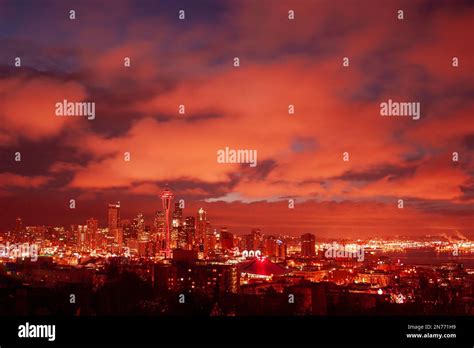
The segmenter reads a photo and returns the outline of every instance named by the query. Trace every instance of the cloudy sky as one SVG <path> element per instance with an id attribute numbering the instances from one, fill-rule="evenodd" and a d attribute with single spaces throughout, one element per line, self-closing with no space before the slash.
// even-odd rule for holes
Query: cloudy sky
<path id="1" fill-rule="evenodd" d="M 204 206 L 215 227 L 226 225 L 234 232 L 246 232 L 257 226 L 265 233 L 313 233 L 323 236 L 346 236 L 434 234 L 458 231 L 474 235 L 474 45 L 474 3 L 467 1 L 247 1 L 102 1 L 103 5 L 87 1 L 0 1 L 0 229 L 10 229 L 19 215 L 26 225 L 83 223 L 92 215 L 105 224 L 106 203 L 120 200 L 124 217 L 132 217 L 141 211 L 148 217 L 161 206 L 158 195 L 166 185 L 186 203 L 185 214 L 194 216 L 199 206 Z M 96 118 L 55 116 L 55 103 L 63 100 L 96 102 Z M 380 116 L 380 103 L 389 100 L 421 103 L 421 118 Z M 258 165 L 217 163 L 216 152 L 225 148 L 258 150 Z M 178 20 L 178 10 L 185 9 L 186 20 Z M 343 56 L 350 58 L 350 67 L 342 67 Z M 21 57 L 22 67 L 14 67 L 14 57 Z M 288 104 L 295 104 L 295 114 L 288 115 Z M 185 104 L 186 114 L 178 114 L 178 105 Z M 69 20 L 69 10 L 76 10 L 76 20 Z M 397 20 L 397 10 L 404 10 L 404 20 Z M 288 20 L 288 10 L 295 10 L 295 20 Z M 131 57 L 131 67 L 124 67 L 124 57 Z M 452 57 L 459 57 L 459 67 L 452 67 Z M 459 162 L 452 162 L 452 152 L 459 152 Z M 76 199 L 76 209 L 69 209 L 69 199 Z M 288 209 L 288 199 L 295 199 L 295 209 Z M 397 209 L 397 199 L 404 199 L 404 209 Z M 233 67 L 234 57 L 240 58 L 240 68 Z M 131 162 L 124 161 L 124 152 L 130 152 Z M 21 162 L 15 162 L 15 152 L 21 152 Z M 343 161 L 343 152 L 349 152 L 349 161 Z"/>

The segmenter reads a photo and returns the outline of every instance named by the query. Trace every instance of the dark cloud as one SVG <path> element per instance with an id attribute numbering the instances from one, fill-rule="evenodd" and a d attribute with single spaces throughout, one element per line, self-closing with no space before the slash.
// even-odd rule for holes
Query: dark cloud
<path id="1" fill-rule="evenodd" d="M 335 177 L 334 179 L 344 180 L 349 181 L 374 181 L 379 180 L 384 178 L 388 178 L 388 180 L 397 180 L 409 176 L 413 175 L 416 170 L 416 166 L 404 167 L 399 167 L 391 165 L 382 165 L 363 171 L 358 172 L 352 171 L 346 171 L 343 175 Z"/>
<path id="2" fill-rule="evenodd" d="M 314 138 L 303 137 L 299 137 L 295 139 L 294 139 L 291 145 L 291 150 L 296 153 L 301 152 L 310 151 L 314 151 L 318 148 L 318 143 L 316 139 Z"/>

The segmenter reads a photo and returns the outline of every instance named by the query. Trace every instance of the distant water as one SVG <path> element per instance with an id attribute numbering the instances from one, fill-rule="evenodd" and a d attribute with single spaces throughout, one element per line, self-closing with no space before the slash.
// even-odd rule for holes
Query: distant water
<path id="1" fill-rule="evenodd" d="M 422 253 L 411 254 L 407 255 L 406 253 L 399 253 L 383 254 L 395 260 L 400 259 L 401 262 L 405 264 L 428 265 L 438 265 L 446 263 L 457 263 L 463 264 L 465 268 L 474 268 L 474 254 L 462 254 L 458 256 L 454 256 L 449 253 Z"/>

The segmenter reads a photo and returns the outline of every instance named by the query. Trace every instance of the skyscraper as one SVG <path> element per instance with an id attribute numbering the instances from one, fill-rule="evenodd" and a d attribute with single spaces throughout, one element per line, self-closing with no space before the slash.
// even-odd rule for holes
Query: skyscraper
<path id="1" fill-rule="evenodd" d="M 204 246 L 206 235 L 207 222 L 206 215 L 206 211 L 202 208 L 201 207 L 198 211 L 197 219 L 196 224 L 196 232 L 195 245 L 198 247 L 198 251 L 203 252 L 204 252 Z"/>
<path id="2" fill-rule="evenodd" d="M 77 250 L 81 252 L 84 252 L 90 250 L 88 249 L 87 240 L 87 225 L 77 225 L 75 226 L 76 242 Z"/>
<path id="3" fill-rule="evenodd" d="M 132 223 L 129 219 L 121 219 L 121 225 L 123 232 L 123 236 L 124 240 L 126 239 L 137 238 L 137 235 Z"/>
<path id="4" fill-rule="evenodd" d="M 185 217 L 184 228 L 186 236 L 186 244 L 187 244 L 185 249 L 189 250 L 193 249 L 193 248 L 195 241 L 196 230 L 195 229 L 195 218 L 191 216 Z"/>
<path id="5" fill-rule="evenodd" d="M 120 202 L 115 203 L 117 204 L 109 204 L 108 207 L 108 226 L 109 230 L 114 229 L 120 227 Z"/>
<path id="6" fill-rule="evenodd" d="M 174 196 L 170 190 L 166 189 L 165 189 L 161 195 L 160 197 L 161 197 L 163 208 L 164 213 L 165 211 L 165 247 L 164 249 L 166 258 L 170 258 L 171 256 L 170 241 L 171 243 L 170 236 L 170 229 L 171 225 L 170 212 L 171 203 L 174 197 Z"/>
<path id="7" fill-rule="evenodd" d="M 264 252 L 265 256 L 271 257 L 275 259 L 284 259 L 286 256 L 286 246 L 284 242 L 279 238 L 275 236 L 269 235 L 264 238 Z"/>
<path id="8" fill-rule="evenodd" d="M 123 233 L 121 229 L 120 208 L 120 201 L 115 204 L 108 204 L 108 227 L 107 246 L 110 250 L 115 249 L 113 244 L 118 244 L 118 242 L 122 243 Z M 120 246 L 119 250 L 122 247 Z"/>
<path id="9" fill-rule="evenodd" d="M 176 248 L 178 247 L 184 249 L 186 244 L 186 239 L 183 226 L 183 210 L 180 206 L 180 202 L 176 202 L 175 205 L 172 219 L 172 223 L 171 244 L 172 248 Z"/>
<path id="10" fill-rule="evenodd" d="M 162 252 L 165 248 L 164 242 L 165 236 L 165 225 L 166 221 L 165 216 L 165 212 L 161 210 L 157 211 L 156 211 L 153 222 L 153 231 L 152 235 L 153 237 L 152 239 L 155 243 L 155 248 L 157 252 Z"/>
<path id="11" fill-rule="evenodd" d="M 264 246 L 264 254 L 267 256 L 272 257 L 276 256 L 278 252 L 277 237 L 270 235 L 265 237 Z"/>
<path id="12" fill-rule="evenodd" d="M 234 237 L 232 233 L 228 232 L 228 231 L 227 227 L 222 227 L 220 231 L 220 245 L 222 250 L 230 250 L 233 248 L 234 244 Z"/>
<path id="13" fill-rule="evenodd" d="M 303 234 L 301 237 L 301 255 L 304 257 L 314 257 L 315 255 L 315 235 L 310 233 L 306 233 L 308 234 Z"/>
<path id="14" fill-rule="evenodd" d="M 86 244 L 89 249 L 95 249 L 97 245 L 97 238 L 98 224 L 98 220 L 93 218 L 91 218 L 86 221 L 87 227 Z"/>
<path id="15" fill-rule="evenodd" d="M 138 239 L 141 240 L 148 240 L 148 236 L 146 232 L 145 231 L 145 221 L 144 217 L 142 213 L 138 213 L 136 217 L 136 218 L 133 219 L 133 224 L 132 224 L 134 231 L 134 233 L 136 233 Z"/>

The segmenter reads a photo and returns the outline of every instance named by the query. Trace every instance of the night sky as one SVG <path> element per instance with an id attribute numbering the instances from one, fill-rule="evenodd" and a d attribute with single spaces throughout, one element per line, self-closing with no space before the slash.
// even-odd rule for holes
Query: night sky
<path id="1" fill-rule="evenodd" d="M 158 195 L 166 186 L 186 203 L 184 215 L 195 215 L 200 205 L 208 211 L 208 217 L 215 227 L 228 226 L 231 232 L 244 233 L 257 226 L 266 234 L 311 232 L 319 236 L 361 237 L 366 236 L 460 233 L 474 236 L 474 3 L 470 1 L 200 1 L 105 1 L 99 2 L 79 1 L 0 1 L 0 229 L 12 229 L 19 215 L 25 225 L 81 223 L 94 216 L 105 226 L 107 202 L 121 201 L 123 217 L 133 218 L 140 211 L 148 218 L 162 206 Z M 421 103 L 421 119 L 380 116 L 380 103 L 391 100 Z M 55 116 L 55 103 L 63 100 L 96 102 L 96 118 Z M 216 151 L 226 148 L 258 150 L 258 165 L 216 163 Z M 186 20 L 178 20 L 178 10 L 185 9 Z M 185 104 L 186 114 L 178 114 L 178 105 Z M 288 10 L 295 10 L 295 20 L 288 20 Z M 124 57 L 131 57 L 131 67 L 124 67 Z M 459 57 L 459 67 L 452 67 L 452 57 Z M 459 152 L 459 162 L 452 162 L 452 152 Z M 76 199 L 76 209 L 69 209 L 69 199 Z M 295 209 L 288 209 L 288 199 L 295 199 Z M 69 19 L 69 10 L 76 10 L 76 20 Z M 404 10 L 404 20 L 397 19 L 397 10 Z M 14 67 L 15 57 L 21 57 L 21 67 Z M 289 104 L 295 105 L 295 114 L 288 115 Z M 398 199 L 404 199 L 404 209 L 397 209 Z M 234 57 L 240 58 L 240 67 L 233 67 Z M 342 66 L 344 56 L 350 59 L 349 67 Z M 130 152 L 131 162 L 124 161 L 124 152 Z M 14 161 L 16 151 L 21 152 L 21 162 Z M 343 152 L 349 152 L 350 161 L 343 161 Z"/>

